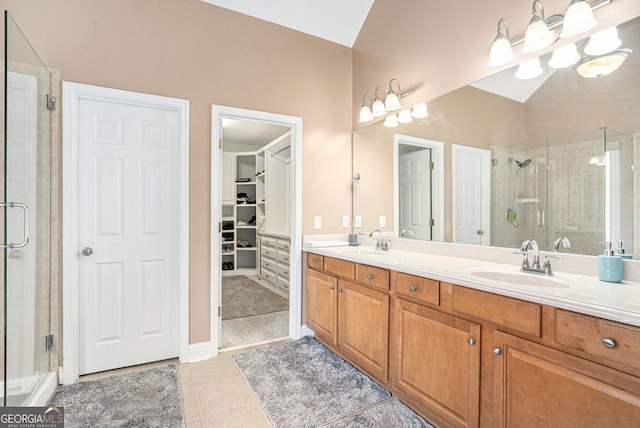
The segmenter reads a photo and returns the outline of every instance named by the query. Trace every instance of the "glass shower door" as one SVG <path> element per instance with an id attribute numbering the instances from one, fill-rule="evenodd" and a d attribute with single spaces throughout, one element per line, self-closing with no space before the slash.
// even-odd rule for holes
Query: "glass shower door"
<path id="1" fill-rule="evenodd" d="M 48 338 L 50 327 L 50 150 L 51 115 L 49 104 L 51 75 L 9 14 L 4 11 L 4 108 L 1 187 L 2 242 L 3 308 L 4 338 L 1 355 L 4 359 L 3 400 L 5 406 L 23 406 L 33 403 L 33 397 L 49 370 Z"/>

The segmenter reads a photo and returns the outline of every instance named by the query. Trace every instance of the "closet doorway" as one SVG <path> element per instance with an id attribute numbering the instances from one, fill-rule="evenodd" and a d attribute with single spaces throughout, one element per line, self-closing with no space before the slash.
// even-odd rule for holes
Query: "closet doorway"
<path id="1" fill-rule="evenodd" d="M 293 274 L 300 271 L 299 253 L 300 229 L 299 213 L 300 209 L 299 185 L 300 119 L 291 117 L 217 106 L 212 107 L 212 247 L 212 285 L 212 341 L 215 349 L 234 349 L 300 335 L 300 275 Z"/>

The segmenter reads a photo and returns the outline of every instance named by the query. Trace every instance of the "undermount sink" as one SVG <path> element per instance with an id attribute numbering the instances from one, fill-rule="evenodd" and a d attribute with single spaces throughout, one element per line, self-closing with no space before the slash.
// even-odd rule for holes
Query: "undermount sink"
<path id="1" fill-rule="evenodd" d="M 497 270 L 478 270 L 469 272 L 471 276 L 503 282 L 521 285 L 525 285 L 542 287 L 565 288 L 569 288 L 569 286 L 562 280 L 552 276 L 548 276 L 533 274 L 522 272 L 516 272 Z"/>

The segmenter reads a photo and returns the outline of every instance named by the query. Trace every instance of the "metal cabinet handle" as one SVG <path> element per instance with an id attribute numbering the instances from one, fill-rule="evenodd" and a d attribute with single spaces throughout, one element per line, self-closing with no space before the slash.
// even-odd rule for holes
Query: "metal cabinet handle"
<path id="1" fill-rule="evenodd" d="M 537 210 L 537 227 L 541 228 L 544 227 L 545 223 L 545 210 L 540 208 L 540 209 Z"/>
<path id="2" fill-rule="evenodd" d="M 411 292 L 415 292 L 417 289 L 417 287 L 415 285 L 411 285 L 410 287 L 409 285 L 409 289 Z"/>
<path id="3" fill-rule="evenodd" d="M 341 293 L 344 291 L 343 288 L 339 288 L 338 291 Z"/>
<path id="4" fill-rule="evenodd" d="M 474 345 L 476 343 L 476 339 L 471 337 L 467 339 L 467 343 L 470 345 Z"/>
<path id="5" fill-rule="evenodd" d="M 373 279 L 373 275 L 372 274 L 368 274 L 367 277 L 367 279 L 371 280 Z"/>
<path id="6" fill-rule="evenodd" d="M 0 206 L 4 207 L 15 208 L 19 208 L 23 209 L 24 213 L 24 227 L 23 242 L 19 243 L 0 244 L 0 248 L 8 248 L 12 249 L 25 247 L 29 241 L 30 237 L 30 218 L 29 209 L 27 205 L 20 203 L 11 202 L 7 203 L 0 203 Z"/>
<path id="7" fill-rule="evenodd" d="M 493 349 L 493 353 L 496 355 L 501 355 L 502 353 L 502 349 L 498 347 L 494 347 Z"/>
<path id="8" fill-rule="evenodd" d="M 335 286 L 334 285 L 330 285 L 330 287 L 329 288 L 333 290 L 334 288 L 335 290 Z"/>
<path id="9" fill-rule="evenodd" d="M 90 247 L 86 247 L 82 249 L 81 254 L 84 256 L 91 256 L 93 253 L 93 249 Z"/>
<path id="10" fill-rule="evenodd" d="M 615 340 L 610 338 L 603 338 L 602 341 L 603 346 L 609 349 L 611 349 L 615 348 L 616 344 Z"/>

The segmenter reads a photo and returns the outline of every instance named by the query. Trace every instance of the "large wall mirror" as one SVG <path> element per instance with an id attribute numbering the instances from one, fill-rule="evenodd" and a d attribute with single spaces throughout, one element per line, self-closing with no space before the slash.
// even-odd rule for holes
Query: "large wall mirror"
<path id="1" fill-rule="evenodd" d="M 617 26 L 622 48 L 630 50 L 625 62 L 615 72 L 596 78 L 582 77 L 574 66 L 556 69 L 548 66 L 552 53 L 540 56 L 543 73 L 535 79 L 521 80 L 515 77 L 517 66 L 428 102 L 429 116 L 389 129 L 379 121 L 353 133 L 353 209 L 355 234 L 378 229 L 387 234 L 410 239 L 428 239 L 518 248 L 525 239 L 536 239 L 542 249 L 553 250 L 555 242 L 561 252 L 593 255 L 601 253 L 605 241 L 623 241 L 627 253 L 640 253 L 640 115 L 640 17 Z M 582 58 L 588 42 L 587 38 L 575 44 Z M 412 181 L 411 175 L 425 177 L 418 185 Z"/>

